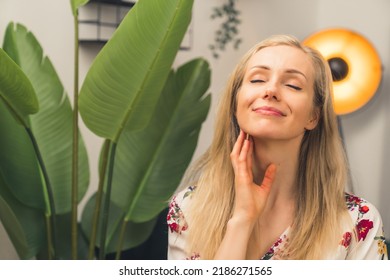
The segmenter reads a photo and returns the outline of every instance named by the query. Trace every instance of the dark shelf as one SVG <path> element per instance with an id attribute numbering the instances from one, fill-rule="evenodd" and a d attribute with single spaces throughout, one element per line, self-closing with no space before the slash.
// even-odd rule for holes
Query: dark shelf
<path id="1" fill-rule="evenodd" d="M 107 40 L 97 39 L 82 39 L 78 41 L 82 44 L 99 44 L 103 45 L 107 43 Z"/>
<path id="2" fill-rule="evenodd" d="M 81 20 L 83 21 L 78 21 L 83 24 L 87 24 L 103 26 L 112 27 L 116 27 L 114 28 L 118 27 L 119 24 L 117 23 L 106 22 L 102 22 L 97 20 Z"/>
<path id="3" fill-rule="evenodd" d="M 132 2 L 127 1 L 117 0 L 90 0 L 89 3 L 100 3 L 105 4 L 118 6 L 133 7 L 135 5 L 135 1 L 130 1 Z"/>

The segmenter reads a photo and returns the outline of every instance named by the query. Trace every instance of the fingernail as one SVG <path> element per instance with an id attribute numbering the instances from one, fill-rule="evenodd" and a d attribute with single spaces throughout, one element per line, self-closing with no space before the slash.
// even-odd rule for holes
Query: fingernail
<path id="1" fill-rule="evenodd" d="M 246 138 L 244 139 L 249 140 L 250 139 L 250 135 L 248 134 L 246 134 Z"/>

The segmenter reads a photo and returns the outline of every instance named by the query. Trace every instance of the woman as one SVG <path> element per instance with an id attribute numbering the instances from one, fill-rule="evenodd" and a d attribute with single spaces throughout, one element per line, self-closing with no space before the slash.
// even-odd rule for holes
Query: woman
<path id="1" fill-rule="evenodd" d="M 274 36 L 253 47 L 243 58 L 236 68 L 222 97 L 212 145 L 205 154 L 188 172 L 187 184 L 192 185 L 172 198 L 167 219 L 170 230 L 168 259 L 383 259 L 387 257 L 381 218 L 374 206 L 361 198 L 345 193 L 347 181 L 347 165 L 332 103 L 331 75 L 328 65 L 317 51 L 301 45 L 295 38 L 288 36 Z"/>

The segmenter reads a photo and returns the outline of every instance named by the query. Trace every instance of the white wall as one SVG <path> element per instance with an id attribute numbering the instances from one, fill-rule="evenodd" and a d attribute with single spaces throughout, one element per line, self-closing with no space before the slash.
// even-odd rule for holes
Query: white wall
<path id="1" fill-rule="evenodd" d="M 390 135 L 390 114 L 386 108 L 390 108 L 390 101 L 387 93 L 390 89 L 390 75 L 388 71 L 390 64 L 390 1 L 384 0 L 309 0 L 238 0 L 238 7 L 241 11 L 240 36 L 244 39 L 240 49 L 236 51 L 229 47 L 218 60 L 213 58 L 207 46 L 212 43 L 215 30 L 219 23 L 210 20 L 211 9 L 225 0 L 195 0 L 193 14 L 193 43 L 191 51 L 183 51 L 178 54 L 175 65 L 180 65 L 195 57 L 202 56 L 209 60 L 212 72 L 212 83 L 210 89 L 213 95 L 212 107 L 208 118 L 203 126 L 195 156 L 198 157 L 209 146 L 212 135 L 216 103 L 228 76 L 242 54 L 255 43 L 272 34 L 290 33 L 303 40 L 312 33 L 326 27 L 345 27 L 353 29 L 363 34 L 375 45 L 382 59 L 384 69 L 382 84 L 373 100 L 362 109 L 350 115 L 341 116 L 347 150 L 350 161 L 354 187 L 357 194 L 362 196 L 376 205 L 383 217 L 388 239 L 390 235 L 390 189 L 388 185 L 390 178 L 389 168 L 390 148 L 386 145 Z M 45 52 L 51 59 L 67 91 L 72 95 L 73 81 L 73 20 L 70 10 L 69 0 L 0 0 L 0 38 L 3 37 L 5 26 L 12 20 L 26 25 L 36 36 L 43 46 Z M 97 184 L 97 161 L 102 141 L 82 126 L 82 133 L 87 143 L 91 168 L 91 194 Z M 98 46 L 82 46 L 80 52 L 80 76 L 81 82 L 91 62 L 99 50 Z M 17 257 L 0 225 L 0 259 L 13 259 Z"/>

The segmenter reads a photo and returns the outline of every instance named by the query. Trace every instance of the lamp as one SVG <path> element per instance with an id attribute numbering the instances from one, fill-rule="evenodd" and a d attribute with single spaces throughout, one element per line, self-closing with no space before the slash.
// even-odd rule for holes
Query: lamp
<path id="1" fill-rule="evenodd" d="M 326 29 L 313 34 L 303 41 L 303 44 L 318 50 L 328 62 L 332 72 L 334 96 L 334 108 L 337 115 L 349 114 L 363 107 L 375 94 L 381 80 L 382 71 L 380 57 L 371 43 L 361 35 L 353 31 L 346 29 Z"/>

